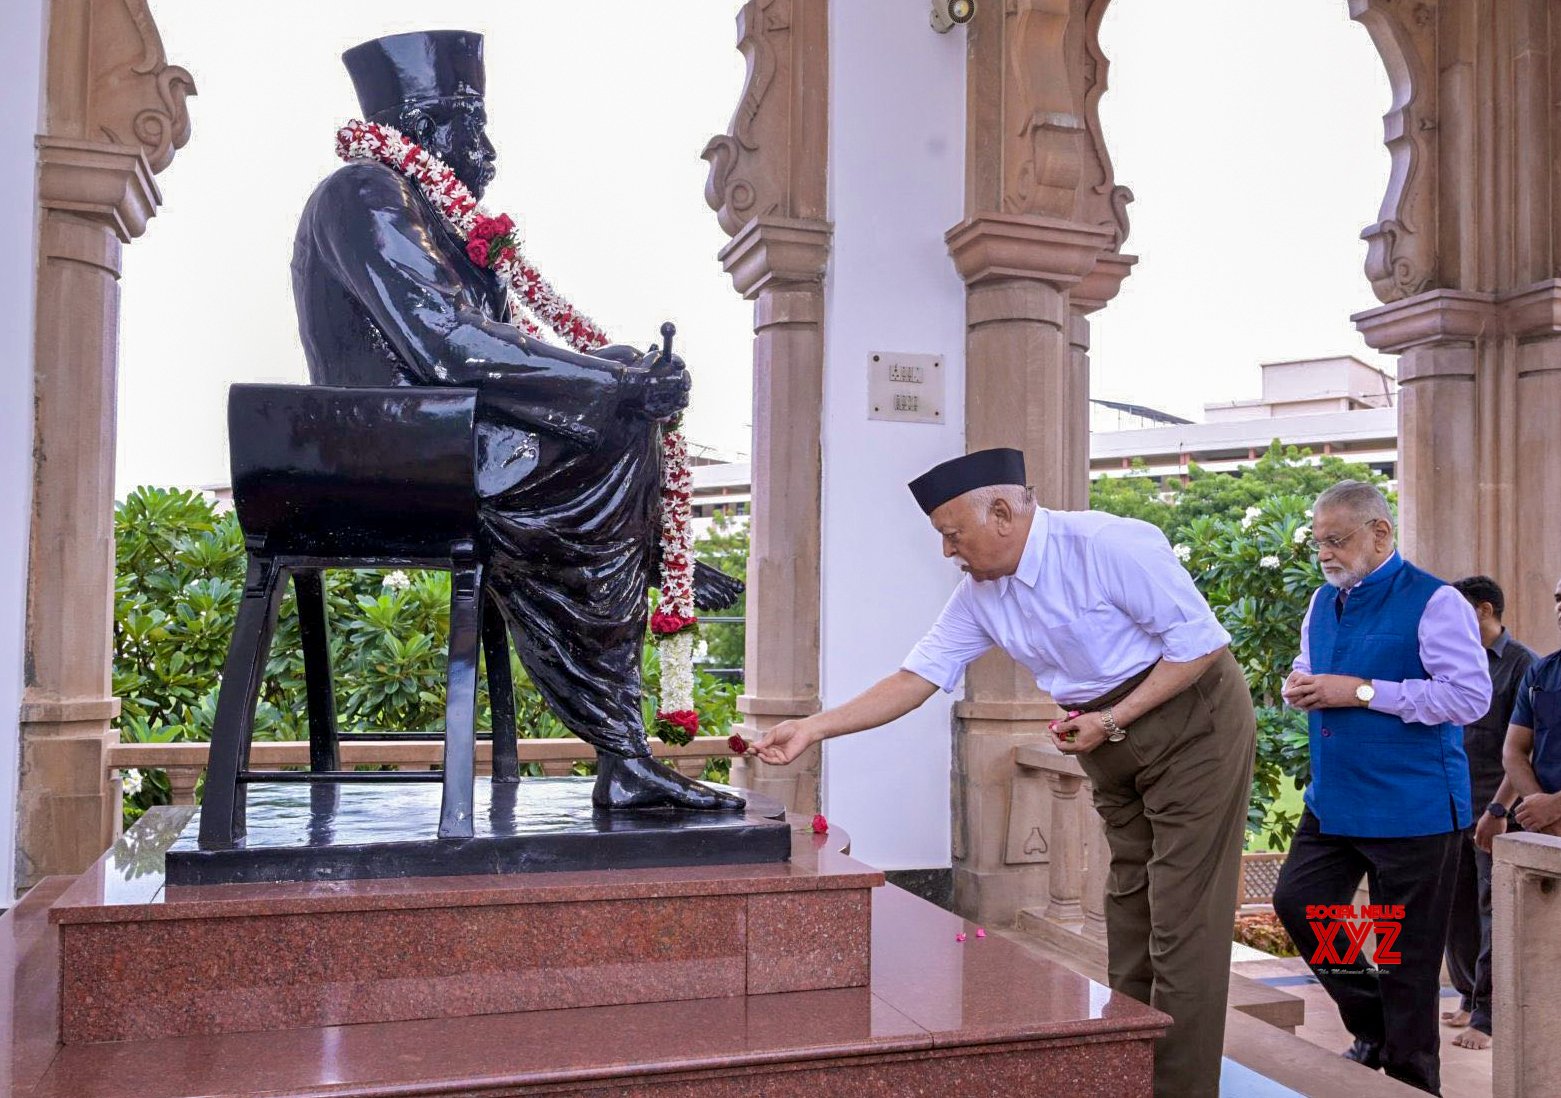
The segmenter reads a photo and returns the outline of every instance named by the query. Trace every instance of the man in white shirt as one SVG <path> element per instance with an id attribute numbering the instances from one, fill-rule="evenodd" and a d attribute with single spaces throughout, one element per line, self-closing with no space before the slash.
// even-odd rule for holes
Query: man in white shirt
<path id="1" fill-rule="evenodd" d="M 1003 647 L 1070 715 L 1052 725 L 1058 750 L 1076 755 L 1093 785 L 1095 807 L 1105 821 L 1112 861 L 1106 897 L 1110 986 L 1169 1013 L 1175 1024 L 1155 1049 L 1156 1094 L 1162 1098 L 1217 1096 L 1228 982 L 1230 943 L 1255 741 L 1255 720 L 1243 674 L 1227 647 L 1229 639 L 1158 529 L 1144 522 L 1094 513 L 1037 509 L 1017 449 L 995 449 L 969 454 L 937 466 L 909 486 L 965 575 L 934 625 L 897 671 L 838 708 L 774 726 L 757 746 L 762 760 L 787 764 L 814 742 L 887 724 L 917 707 L 939 689 L 953 691 L 966 665 L 993 647 Z"/>

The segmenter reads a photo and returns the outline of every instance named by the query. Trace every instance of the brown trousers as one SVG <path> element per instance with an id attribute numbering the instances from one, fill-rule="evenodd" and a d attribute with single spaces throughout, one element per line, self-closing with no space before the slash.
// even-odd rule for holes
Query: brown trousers
<path id="1" fill-rule="evenodd" d="M 1255 718 L 1243 672 L 1227 648 L 1193 685 L 1133 723 L 1124 741 L 1104 744 L 1078 759 L 1094 787 L 1094 805 L 1104 821 L 1111 858 L 1106 899 L 1109 986 L 1170 1015 L 1174 1025 L 1155 1047 L 1155 1093 L 1158 1098 L 1218 1098 L 1232 936 L 1255 745 Z M 1084 708 L 1102 709 L 1130 693 L 1145 676 L 1138 676 Z"/>

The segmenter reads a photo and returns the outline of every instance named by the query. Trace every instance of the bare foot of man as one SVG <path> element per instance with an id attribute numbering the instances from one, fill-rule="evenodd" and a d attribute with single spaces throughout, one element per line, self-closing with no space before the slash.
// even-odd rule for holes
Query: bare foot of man
<path id="1" fill-rule="evenodd" d="M 1491 1036 L 1471 1027 L 1458 1034 L 1452 1041 L 1452 1044 L 1458 1047 L 1470 1049 L 1482 1050 L 1491 1048 Z"/>
<path id="2" fill-rule="evenodd" d="M 1460 1028 L 1467 1027 L 1471 1022 L 1471 1013 L 1462 1009 L 1453 1011 L 1444 1011 L 1441 1015 L 1442 1023 L 1452 1028 Z"/>
<path id="3" fill-rule="evenodd" d="M 606 809 L 670 808 L 739 811 L 745 808 L 745 800 L 688 778 L 652 758 L 627 758 L 601 753 L 598 757 L 598 775 L 592 798 L 595 807 Z"/>

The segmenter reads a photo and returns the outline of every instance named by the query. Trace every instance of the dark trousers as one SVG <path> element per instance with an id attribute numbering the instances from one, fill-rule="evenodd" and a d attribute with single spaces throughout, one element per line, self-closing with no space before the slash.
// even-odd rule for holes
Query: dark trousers
<path id="1" fill-rule="evenodd" d="M 1194 684 L 1134 722 L 1125 739 L 1076 757 L 1092 783 L 1095 808 L 1103 819 L 1111 858 L 1106 894 L 1108 976 L 1110 987 L 1169 1014 L 1174 1024 L 1155 1045 L 1155 1098 L 1218 1098 L 1230 967 L 1231 938 L 1254 755 L 1255 721 L 1249 692 L 1240 666 L 1226 649 Z M 1140 677 L 1083 708 L 1107 706 L 1136 687 Z"/>
<path id="2" fill-rule="evenodd" d="M 1457 871 L 1454 880 L 1449 921 L 1446 960 L 1451 982 L 1461 995 L 1461 1009 L 1471 1013 L 1471 1027 L 1487 1035 L 1491 1034 L 1491 888 L 1492 858 L 1474 845 L 1472 828 L 1463 833 L 1459 846 Z"/>
<path id="3" fill-rule="evenodd" d="M 1440 1094 L 1439 1049 L 1440 969 L 1445 943 L 1460 832 L 1401 838 L 1365 838 L 1322 834 L 1318 819 L 1308 809 L 1303 816 L 1281 871 L 1274 898 L 1275 911 L 1309 965 L 1319 941 L 1306 916 L 1307 905 L 1351 905 L 1361 877 L 1367 878 L 1371 904 L 1404 906 L 1401 933 L 1394 944 L 1402 959 L 1397 965 L 1372 966 L 1367 949 L 1349 965 L 1326 961 L 1311 968 L 1338 1007 L 1345 1028 L 1358 1040 L 1378 1048 L 1381 1065 L 1390 1076 L 1434 1094 Z M 1334 943 L 1344 945 L 1342 931 Z"/>

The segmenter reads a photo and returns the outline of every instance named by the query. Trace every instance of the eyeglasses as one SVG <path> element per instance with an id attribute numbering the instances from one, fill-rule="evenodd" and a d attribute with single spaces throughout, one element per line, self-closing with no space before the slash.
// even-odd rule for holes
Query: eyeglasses
<path id="1" fill-rule="evenodd" d="M 1345 534 L 1332 536 L 1323 539 L 1309 538 L 1304 543 L 1309 550 L 1315 554 L 1326 548 L 1331 551 L 1336 552 L 1346 544 L 1361 530 L 1373 524 L 1376 520 L 1368 520 Z"/>

